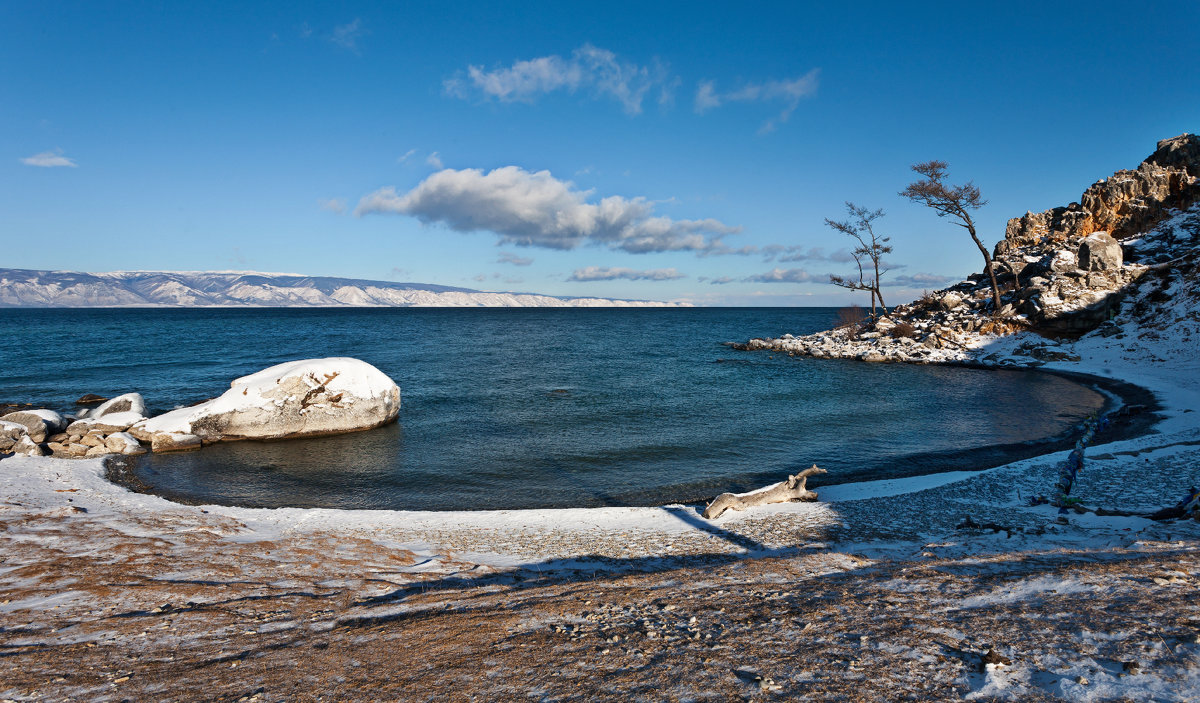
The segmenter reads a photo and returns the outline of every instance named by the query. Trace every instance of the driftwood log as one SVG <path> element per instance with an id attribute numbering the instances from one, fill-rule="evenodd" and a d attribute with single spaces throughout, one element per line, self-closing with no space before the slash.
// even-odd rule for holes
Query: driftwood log
<path id="1" fill-rule="evenodd" d="M 818 499 L 818 493 L 806 489 L 806 481 L 809 476 L 827 473 L 824 469 L 818 468 L 815 464 L 810 468 L 802 471 L 784 481 L 746 493 L 739 494 L 724 493 L 716 497 L 707 507 L 702 515 L 707 519 L 714 519 L 727 510 L 744 510 L 745 508 L 768 504 L 795 501 L 814 501 Z"/>

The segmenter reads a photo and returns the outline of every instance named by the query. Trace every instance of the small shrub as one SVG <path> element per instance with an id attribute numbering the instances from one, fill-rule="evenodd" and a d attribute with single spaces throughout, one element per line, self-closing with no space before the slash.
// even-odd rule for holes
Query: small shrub
<path id="1" fill-rule="evenodd" d="M 893 338 L 913 338 L 916 334 L 916 330 L 911 323 L 901 321 L 888 331 Z"/>
<path id="2" fill-rule="evenodd" d="M 862 309 L 856 305 L 838 309 L 838 320 L 836 326 L 837 329 L 845 330 L 849 338 L 853 340 L 858 338 L 859 333 L 863 330 L 866 317 Z"/>

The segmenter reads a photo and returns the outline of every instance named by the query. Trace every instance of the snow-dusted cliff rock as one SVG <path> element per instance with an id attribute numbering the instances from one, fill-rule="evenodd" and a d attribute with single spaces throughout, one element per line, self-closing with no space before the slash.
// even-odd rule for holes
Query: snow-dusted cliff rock
<path id="1" fill-rule="evenodd" d="M 524 293 L 490 292 L 420 283 L 398 283 L 342 278 L 244 272 L 123 272 L 93 273 L 12 269 L 0 269 L 0 307 L 676 307 L 682 304 L 648 301 L 634 301 L 597 298 L 566 298 Z"/>

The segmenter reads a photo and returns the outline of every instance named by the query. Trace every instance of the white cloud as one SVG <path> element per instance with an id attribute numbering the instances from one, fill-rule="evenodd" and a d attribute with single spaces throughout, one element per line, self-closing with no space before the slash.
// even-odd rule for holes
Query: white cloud
<path id="1" fill-rule="evenodd" d="M 405 163 L 416 153 L 416 149 L 410 149 L 404 154 L 397 158 L 397 163 Z"/>
<path id="2" fill-rule="evenodd" d="M 440 157 L 439 152 L 433 151 L 426 159 L 426 163 L 433 168 L 440 170 L 444 169 L 444 165 Z"/>
<path id="3" fill-rule="evenodd" d="M 588 266 L 574 271 L 567 280 L 579 282 L 604 281 L 621 279 L 628 280 L 639 280 L 660 281 L 680 279 L 687 277 L 673 268 L 645 270 L 637 270 L 619 267 L 604 267 Z"/>
<path id="4" fill-rule="evenodd" d="M 342 48 L 357 54 L 359 51 L 357 42 L 366 32 L 362 27 L 361 19 L 357 18 L 350 22 L 344 25 L 340 25 L 335 27 L 329 40 Z"/>
<path id="5" fill-rule="evenodd" d="M 898 287 L 936 289 L 959 280 L 958 278 L 929 273 L 915 273 L 917 274 L 895 276 L 884 279 L 880 285 L 886 287 Z"/>
<path id="6" fill-rule="evenodd" d="M 760 128 L 760 134 L 772 131 L 780 124 L 788 121 L 801 99 L 813 95 L 818 88 L 820 69 L 813 69 L 806 74 L 792 79 L 778 80 L 770 80 L 759 83 L 749 83 L 729 92 L 722 93 L 718 92 L 714 81 L 701 81 L 698 86 L 694 101 L 695 112 L 699 114 L 732 102 L 770 102 L 783 103 L 783 109 L 774 117 L 766 121 Z"/>
<path id="7" fill-rule="evenodd" d="M 318 201 L 321 209 L 333 212 L 337 214 L 343 214 L 346 210 L 346 202 L 344 198 L 331 198 L 327 199 L 322 199 Z"/>
<path id="8" fill-rule="evenodd" d="M 743 279 L 748 282 L 771 283 L 803 283 L 818 280 L 818 277 L 803 269 L 797 268 L 787 269 L 775 268 L 763 274 L 753 275 Z"/>
<path id="9" fill-rule="evenodd" d="M 62 150 L 49 151 L 42 152 L 29 157 L 20 158 L 21 162 L 27 165 L 41 167 L 69 167 L 74 168 L 78 165 L 71 159 L 62 155 Z"/>
<path id="10" fill-rule="evenodd" d="M 555 179 L 548 171 L 528 172 L 513 165 L 486 172 L 479 169 L 446 169 L 432 174 L 404 195 L 387 186 L 361 198 L 355 214 L 390 213 L 416 217 L 425 223 L 441 223 L 459 232 L 490 231 L 499 235 L 501 243 L 564 250 L 574 249 L 585 244 L 600 245 L 633 253 L 692 251 L 699 253 L 727 249 L 720 238 L 741 230 L 713 219 L 677 220 L 654 214 L 654 206 L 644 198 L 605 197 L 596 202 L 588 202 L 594 192 L 577 190 L 572 182 Z"/>
<path id="11" fill-rule="evenodd" d="M 659 90 L 658 102 L 668 104 L 678 80 L 670 75 L 667 69 L 656 61 L 647 67 L 620 60 L 613 52 L 587 44 L 574 51 L 569 58 L 553 55 L 515 62 L 510 66 L 486 71 L 483 67 L 470 65 L 466 71 L 444 81 L 445 93 L 465 99 L 474 93 L 503 102 L 532 102 L 541 95 L 558 91 L 574 92 L 581 89 L 591 90 L 595 95 L 618 100 L 628 114 L 640 114 L 646 94 L 654 88 Z"/>
<path id="12" fill-rule="evenodd" d="M 754 252 L 746 253 L 761 253 L 765 261 L 795 262 L 806 261 L 825 261 L 841 263 L 850 262 L 854 260 L 849 250 L 842 248 L 827 255 L 823 247 L 786 246 L 777 244 L 771 244 L 763 247 Z"/>
<path id="13" fill-rule="evenodd" d="M 511 252 L 501 252 L 497 260 L 497 263 L 507 263 L 516 266 L 528 266 L 532 264 L 534 260 L 531 258 L 520 257 Z"/>

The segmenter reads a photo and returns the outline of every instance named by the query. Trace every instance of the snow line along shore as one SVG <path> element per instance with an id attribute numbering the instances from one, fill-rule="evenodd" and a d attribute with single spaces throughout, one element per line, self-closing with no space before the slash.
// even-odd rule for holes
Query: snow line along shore
<path id="1" fill-rule="evenodd" d="M 0 509 L 0 643 L 10 666 L 0 697 L 16 700 L 91 699 L 349 700 L 526 697 L 565 701 L 640 695 L 679 701 L 771 695 L 888 700 L 906 691 L 930 699 L 1190 700 L 1200 691 L 1200 607 L 1191 596 L 1200 577 L 1200 522 L 1072 515 L 1064 526 L 1051 506 L 1029 507 L 1028 496 L 1049 491 L 1067 452 L 1061 451 L 978 471 L 822 487 L 820 502 L 764 506 L 703 521 L 696 506 L 436 513 L 183 506 L 108 482 L 103 459 L 10 458 L 0 462 L 7 492 Z M 1066 344 L 1081 361 L 1046 363 L 1049 368 L 1103 374 L 1146 387 L 1160 399 L 1156 431 L 1090 448 L 1075 494 L 1090 505 L 1152 510 L 1176 499 L 1200 466 L 1197 362 L 1183 336 L 1175 344 L 1158 344 L 1152 361 L 1104 336 Z"/>

